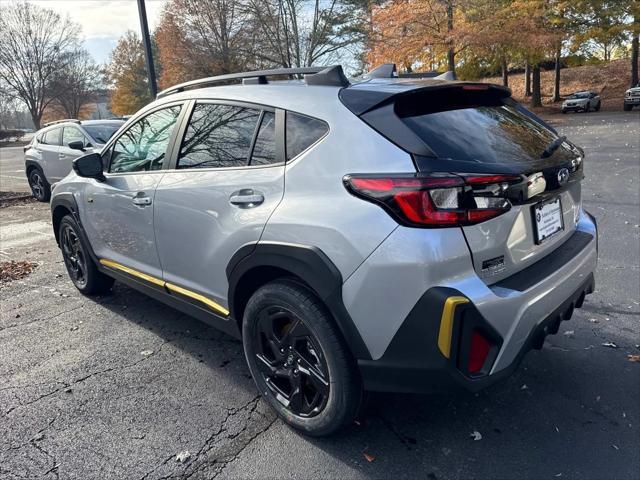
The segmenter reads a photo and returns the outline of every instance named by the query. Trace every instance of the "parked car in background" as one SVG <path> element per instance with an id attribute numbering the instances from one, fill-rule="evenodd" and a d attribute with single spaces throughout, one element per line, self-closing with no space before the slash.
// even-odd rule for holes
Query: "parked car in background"
<path id="1" fill-rule="evenodd" d="M 593 290 L 597 254 L 596 221 L 582 207 L 583 151 L 512 99 L 509 89 L 489 84 L 431 79 L 398 79 L 389 67 L 368 73 L 368 80 L 350 83 L 339 66 L 230 74 L 181 84 L 162 92 L 118 131 L 101 152 L 76 158 L 73 172 L 54 187 L 51 203 L 53 229 L 72 283 L 85 295 L 107 291 L 117 279 L 243 340 L 247 363 L 260 393 L 286 423 L 311 435 L 326 435 L 354 421 L 365 391 L 433 392 L 463 386 L 475 392 L 512 373 L 528 349 L 541 348 L 547 335 L 555 333 Z M 302 74 L 305 81 L 272 81 L 266 78 Z M 243 84 L 216 86 L 234 79 Z"/>
<path id="2" fill-rule="evenodd" d="M 599 112 L 601 105 L 601 98 L 597 93 L 590 91 L 582 91 L 580 92 L 575 92 L 565 99 L 562 105 L 562 113 L 564 114 L 570 111 L 579 111 L 588 112 L 592 109 Z"/>
<path id="3" fill-rule="evenodd" d="M 44 128 L 37 132 L 29 144 L 24 147 L 25 153 L 25 169 L 30 187 L 35 198 L 40 201 L 45 202 L 49 200 L 51 191 L 51 185 L 65 177 L 72 170 L 72 160 L 86 153 L 98 152 L 115 132 L 124 124 L 125 120 L 91 120 L 83 121 L 72 119 L 67 119 L 46 124 Z"/>
<path id="4" fill-rule="evenodd" d="M 640 82 L 634 87 L 632 87 L 625 92 L 624 105 L 623 104 L 624 111 L 631 111 L 634 106 L 640 106 Z"/>

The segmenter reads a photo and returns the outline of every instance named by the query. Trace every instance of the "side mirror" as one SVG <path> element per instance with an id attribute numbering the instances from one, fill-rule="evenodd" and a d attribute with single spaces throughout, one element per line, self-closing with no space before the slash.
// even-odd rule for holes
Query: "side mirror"
<path id="1" fill-rule="evenodd" d="M 73 141 L 68 143 L 68 147 L 71 149 L 76 150 L 83 151 L 85 150 L 83 141 L 77 140 L 78 141 Z"/>
<path id="2" fill-rule="evenodd" d="M 98 153 L 90 153 L 76 158 L 73 162 L 73 169 L 80 177 L 93 178 L 101 182 L 105 180 L 105 177 L 103 173 L 103 165 L 101 157 Z"/>

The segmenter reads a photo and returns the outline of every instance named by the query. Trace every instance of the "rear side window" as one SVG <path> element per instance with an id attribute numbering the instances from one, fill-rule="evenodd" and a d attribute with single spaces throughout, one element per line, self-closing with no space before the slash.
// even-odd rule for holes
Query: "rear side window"
<path id="1" fill-rule="evenodd" d="M 60 146 L 60 134 L 61 128 L 55 128 L 44 133 L 41 137 L 41 143 L 48 145 Z"/>
<path id="2" fill-rule="evenodd" d="M 296 113 L 290 112 L 286 112 L 286 146 L 287 160 L 291 160 L 320 139 L 329 131 L 329 127 L 327 123 L 321 120 Z"/>
<path id="3" fill-rule="evenodd" d="M 189 168 L 219 168 L 248 166 L 250 150 L 260 114 L 259 110 L 236 106 L 204 103 L 195 105 L 180 151 L 176 168 L 182 169 Z"/>

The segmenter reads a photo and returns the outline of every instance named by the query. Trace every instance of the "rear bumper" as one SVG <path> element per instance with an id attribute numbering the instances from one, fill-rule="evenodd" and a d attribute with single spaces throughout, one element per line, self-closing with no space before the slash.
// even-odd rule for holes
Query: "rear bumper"
<path id="1" fill-rule="evenodd" d="M 594 272 L 597 261 L 597 226 L 594 218 L 587 213 L 582 213 L 576 232 L 564 243 L 541 261 L 495 285 L 487 286 L 478 278 L 461 278 L 445 286 L 430 288 L 425 292 L 405 319 L 382 356 L 378 359 L 358 361 L 366 389 L 376 391 L 429 392 L 449 390 L 458 386 L 475 392 L 502 379 L 515 370 L 526 353 L 533 348 L 541 348 L 547 335 L 557 333 L 561 322 L 570 319 L 575 308 L 580 308 L 586 296 L 595 290 Z M 482 370 L 474 375 L 467 372 L 470 340 L 473 331 L 480 331 L 493 345 Z M 445 304 L 450 297 L 463 297 L 469 301 L 456 306 L 451 319 L 450 350 L 448 359 L 438 345 L 445 309 Z"/>

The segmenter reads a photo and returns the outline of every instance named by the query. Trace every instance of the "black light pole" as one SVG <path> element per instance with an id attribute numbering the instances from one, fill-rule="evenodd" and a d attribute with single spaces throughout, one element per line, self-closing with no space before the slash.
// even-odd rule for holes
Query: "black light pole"
<path id="1" fill-rule="evenodd" d="M 155 98 L 157 94 L 157 87 L 155 71 L 152 53 L 151 44 L 148 27 L 145 4 L 145 0 L 137 0 L 142 36 L 142 40 L 145 52 L 146 62 L 149 80 L 150 90 L 153 98 Z"/>

